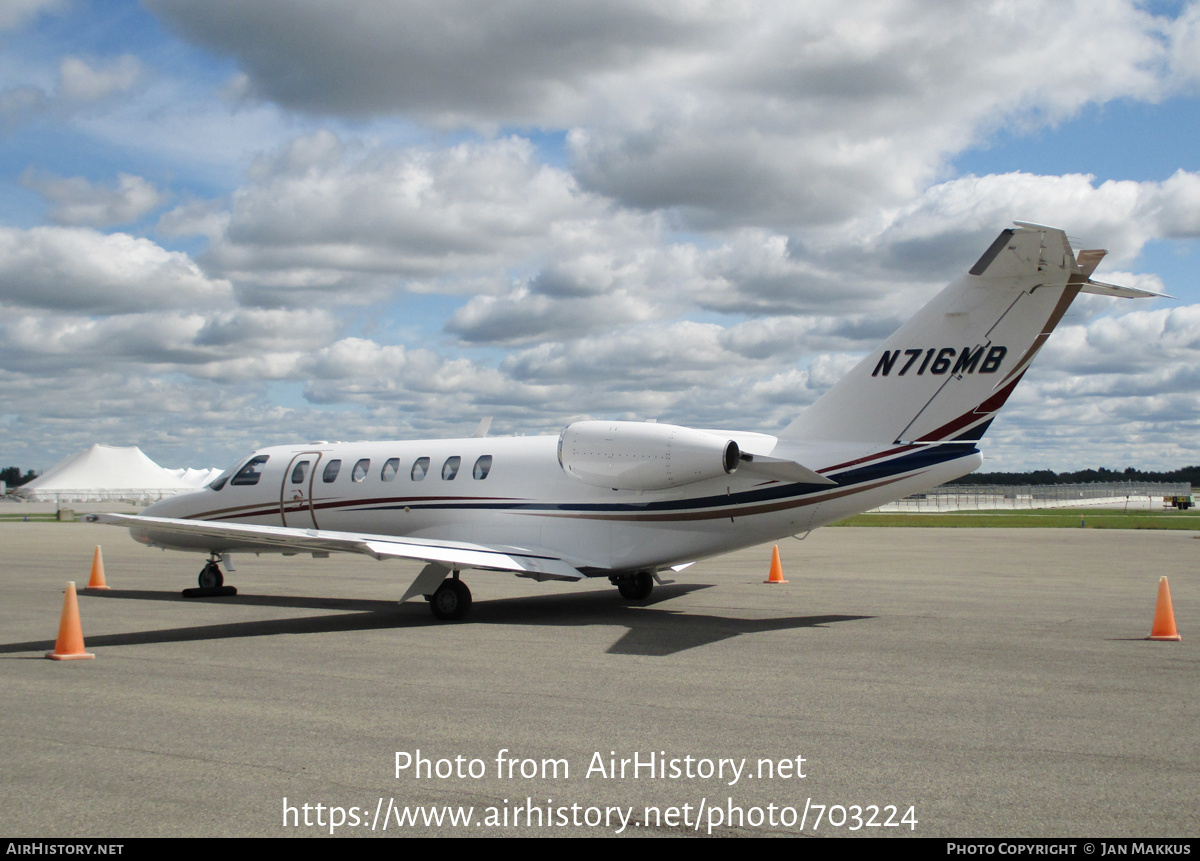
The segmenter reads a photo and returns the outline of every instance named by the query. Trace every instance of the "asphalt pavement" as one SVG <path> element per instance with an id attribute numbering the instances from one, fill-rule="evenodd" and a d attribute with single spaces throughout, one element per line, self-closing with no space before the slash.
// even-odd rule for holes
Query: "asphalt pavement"
<path id="1" fill-rule="evenodd" d="M 1195 837 L 1200 835 L 1200 650 L 1200 543 L 1192 532 L 1110 530 L 828 528 L 779 545 L 788 584 L 766 585 L 770 545 L 695 564 L 641 603 L 626 603 L 606 581 L 541 584 L 496 573 L 466 572 L 475 600 L 468 623 L 438 623 L 422 602 L 395 604 L 419 566 L 351 557 L 236 557 L 236 597 L 187 599 L 203 558 L 143 548 L 120 529 L 90 524 L 5 523 L 0 578 L 0 832 L 24 837 L 528 835 L 755 835 L 977 837 Z M 102 544 L 109 592 L 79 594 L 83 634 L 94 661 L 50 662 L 66 581 L 87 584 L 94 546 Z M 1181 643 L 1148 642 L 1160 575 L 1168 575 Z"/>

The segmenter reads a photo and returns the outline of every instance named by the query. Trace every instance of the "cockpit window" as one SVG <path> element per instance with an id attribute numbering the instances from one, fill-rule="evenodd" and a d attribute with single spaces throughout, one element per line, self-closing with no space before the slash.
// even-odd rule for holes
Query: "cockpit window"
<path id="1" fill-rule="evenodd" d="M 213 491 L 220 491 L 228 481 L 234 470 L 231 468 L 225 470 L 221 473 L 212 481 L 206 486 Z"/>
<path id="2" fill-rule="evenodd" d="M 357 482 L 362 482 L 368 473 L 370 466 L 370 459 L 365 458 L 358 461 L 355 465 L 352 472 L 352 481 Z"/>
<path id="3" fill-rule="evenodd" d="M 481 480 L 486 478 L 490 471 L 492 464 L 493 457 L 489 454 L 478 458 L 474 465 L 472 472 L 473 478 L 477 480 Z"/>
<path id="4" fill-rule="evenodd" d="M 414 463 L 411 469 L 410 475 L 413 481 L 420 481 L 424 479 L 429 469 L 430 461 L 430 457 L 420 457 Z"/>
<path id="5" fill-rule="evenodd" d="M 307 475 L 309 464 L 309 460 L 303 460 L 296 464 L 291 476 L 291 483 L 296 484 L 303 484 Z"/>
<path id="6" fill-rule="evenodd" d="M 328 462 L 323 472 L 323 482 L 328 483 L 332 483 L 336 478 L 339 472 L 341 463 L 341 459 L 335 459 Z"/>
<path id="7" fill-rule="evenodd" d="M 230 483 L 233 486 L 251 486 L 257 484 L 261 476 L 264 465 L 269 460 L 269 456 L 261 455 L 253 458 L 242 467 L 232 479 Z"/>
<path id="8" fill-rule="evenodd" d="M 381 479 L 386 482 L 393 481 L 397 473 L 399 466 L 399 458 L 391 458 L 385 462 L 381 472 Z"/>
<path id="9" fill-rule="evenodd" d="M 452 456 L 446 460 L 442 468 L 441 474 L 443 480 L 453 480 L 456 476 L 462 459 L 458 456 Z"/>

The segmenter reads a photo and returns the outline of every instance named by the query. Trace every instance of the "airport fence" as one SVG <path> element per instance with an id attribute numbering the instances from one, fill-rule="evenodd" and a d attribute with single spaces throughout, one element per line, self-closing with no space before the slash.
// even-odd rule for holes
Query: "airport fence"
<path id="1" fill-rule="evenodd" d="M 120 502 L 144 506 L 159 500 L 198 488 L 143 488 L 106 490 L 94 488 L 23 492 L 19 489 L 13 495 L 17 501 L 36 502 L 76 503 L 87 502 Z"/>
<path id="2" fill-rule="evenodd" d="M 1191 501 L 1192 491 L 1189 483 L 1123 482 L 1097 482 L 1095 483 L 1003 486 L 999 485 L 944 485 L 926 492 L 912 495 L 874 510 L 882 512 L 933 512 L 979 510 L 1018 510 L 1069 507 L 1137 508 L 1174 508 L 1169 499 L 1184 497 Z"/>

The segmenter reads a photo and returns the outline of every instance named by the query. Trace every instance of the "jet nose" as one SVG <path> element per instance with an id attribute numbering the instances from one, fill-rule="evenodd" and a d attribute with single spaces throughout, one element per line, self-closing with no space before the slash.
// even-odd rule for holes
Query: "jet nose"
<path id="1" fill-rule="evenodd" d="M 178 518 L 185 517 L 201 509 L 200 501 L 207 492 L 203 490 L 191 491 L 165 498 L 153 503 L 141 512 L 143 516 L 170 518 Z"/>

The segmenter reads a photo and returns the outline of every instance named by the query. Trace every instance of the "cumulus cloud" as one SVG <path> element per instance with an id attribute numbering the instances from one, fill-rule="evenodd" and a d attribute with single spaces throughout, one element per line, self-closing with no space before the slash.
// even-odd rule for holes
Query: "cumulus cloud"
<path id="1" fill-rule="evenodd" d="M 198 378 L 232 380 L 294 378 L 302 361 L 314 350 L 325 346 L 338 335 L 338 324 L 321 311 L 238 310 L 211 315 L 199 312 L 160 311 L 115 315 L 101 318 L 50 313 L 11 313 L 0 326 L 5 341 L 0 349 L 0 367 L 16 371 L 65 371 L 77 367 L 147 366 L 157 373 L 183 372 Z"/>
<path id="2" fill-rule="evenodd" d="M 24 185 L 37 191 L 51 203 L 50 218 L 58 224 L 104 227 L 134 222 L 162 205 L 167 196 L 143 177 L 120 173 L 115 187 L 96 185 L 81 177 L 65 178 L 30 169 L 22 173 L 21 180 Z"/>
<path id="3" fill-rule="evenodd" d="M 1002 125 L 1025 124 L 1029 129 L 1068 118 L 1085 105 L 1120 98 L 1158 98 L 1168 89 L 1172 49 L 1191 31 L 1126 2 L 950 6 L 907 0 L 789 4 L 764 1 L 712 8 L 683 2 L 647 6 L 612 0 L 580 6 L 530 0 L 482 11 L 475 4 L 361 3 L 351 15 L 320 2 L 242 4 L 231 0 L 202 4 L 157 0 L 150 6 L 187 37 L 238 61 L 245 77 L 243 87 L 291 108 L 341 116 L 399 113 L 453 125 L 533 124 L 569 129 L 574 173 L 584 187 L 646 211 L 670 209 L 700 229 L 743 224 L 786 228 L 835 222 L 912 197 L 946 170 L 948 157 Z M 1181 32 L 1172 40 L 1163 33 L 1169 24 Z"/>
<path id="4" fill-rule="evenodd" d="M 1156 71 L 1165 58 L 1157 20 L 1125 3 L 1015 7 L 945 6 L 914 2 L 829 3 L 750 8 L 719 50 L 705 56 L 698 75 L 648 86 L 662 97 L 642 115 L 576 132 L 571 138 L 582 185 L 643 208 L 675 207 L 697 226 L 753 224 L 791 227 L 836 222 L 913 196 L 946 168 L 946 158 L 1002 124 L 1025 123 L 1032 127 L 1069 117 L 1085 104 L 1125 96 L 1152 97 L 1164 87 Z"/>
<path id="5" fill-rule="evenodd" d="M 408 349 L 401 345 L 384 345 L 362 338 L 345 338 L 311 354 L 300 368 L 307 379 L 304 388 L 305 399 L 314 404 L 353 404 L 367 409 L 375 418 L 389 417 L 395 425 L 416 429 L 444 426 L 469 418 L 489 414 L 497 418 L 496 429 L 541 428 L 557 422 L 560 417 L 547 415 L 546 405 L 569 395 L 570 386 L 556 386 L 516 380 L 496 369 L 462 358 L 448 359 L 426 349 Z"/>
<path id="6" fill-rule="evenodd" d="M 1096 465 L 1174 468 L 1195 462 L 1194 448 L 1190 441 L 1200 426 L 1200 306 L 1192 305 L 1146 310 L 1110 300 L 1109 315 L 1078 324 L 1060 323 L 985 440 L 986 448 L 994 452 L 986 468 L 1003 469 L 1005 464 L 1065 462 Z M 1128 460 L 1119 464 L 1112 462 L 1113 440 L 1119 440 Z"/>
<path id="7" fill-rule="evenodd" d="M 503 297 L 477 297 L 454 313 L 446 325 L 446 329 L 467 341 L 512 344 L 536 340 L 550 333 L 565 337 L 645 319 L 654 313 L 653 307 L 643 300 L 624 294 L 611 294 L 606 296 L 556 299 L 535 295 L 525 288 Z"/>
<path id="8" fill-rule="evenodd" d="M 784 316 L 744 322 L 730 327 L 720 334 L 720 342 L 725 348 L 749 359 L 787 359 L 806 353 L 830 351 L 865 351 L 873 347 L 898 327 L 901 321 L 875 318 L 866 315 L 858 314 L 843 316 Z"/>
<path id="9" fill-rule="evenodd" d="M 197 304 L 219 305 L 231 302 L 233 292 L 229 281 L 208 278 L 186 254 L 167 251 L 151 241 L 120 233 L 107 235 L 87 228 L 38 227 L 27 230 L 0 228 L 0 302 L 18 306 L 103 314 L 124 313 Z"/>
<path id="10" fill-rule="evenodd" d="M 370 1 L 356 4 L 353 11 L 317 0 L 264 0 L 251 4 L 222 0 L 199 5 L 174 0 L 153 0 L 147 5 L 187 37 L 239 62 L 247 76 L 246 88 L 296 110 L 357 117 L 397 113 L 425 115 L 435 119 L 482 118 L 487 121 L 544 115 L 547 104 L 574 102 L 591 79 L 643 66 L 657 52 L 712 36 L 718 22 L 707 21 L 682 1 L 647 5 L 626 0 L 606 0 L 582 5 L 530 0 L 493 6 L 458 0 L 436 3 Z"/>
<path id="11" fill-rule="evenodd" d="M 587 246 L 595 235 L 631 235 L 652 220 L 610 212 L 607 203 L 578 189 L 568 173 L 539 163 L 529 140 L 513 137 L 487 142 L 461 144 L 444 149 L 349 146 L 329 131 L 294 140 L 277 154 L 259 159 L 252 168 L 249 184 L 234 194 L 227 222 L 206 258 L 208 264 L 242 281 L 272 287 L 335 286 L 354 276 L 421 280 L 425 289 L 436 289 L 436 279 L 446 276 L 460 278 L 501 271 L 545 250 Z M 185 223 L 184 217 L 172 217 L 175 226 Z"/>
<path id="12" fill-rule="evenodd" d="M 1185 7 L 1177 19 L 1166 26 L 1171 52 L 1171 66 L 1181 87 L 1194 91 L 1200 83 L 1200 7 L 1193 3 Z"/>
<path id="13" fill-rule="evenodd" d="M 863 248 L 887 265 L 927 276 L 951 274 L 961 268 L 961 248 L 985 245 L 1012 218 L 1069 228 L 1084 246 L 1110 249 L 1110 264 L 1131 262 L 1152 238 L 1194 238 L 1200 235 L 1200 175 L 1180 170 L 1162 182 L 1108 181 L 1097 184 L 1094 176 L 1075 174 L 1048 176 L 1018 173 L 962 177 L 935 185 L 904 206 L 863 219 L 852 232 L 862 238 Z"/>
<path id="14" fill-rule="evenodd" d="M 1082 378 L 1095 374 L 1113 374 L 1129 377 L 1146 374 L 1174 373 L 1183 368 L 1200 368 L 1200 306 L 1189 305 L 1155 310 L 1133 310 L 1092 320 L 1085 324 L 1060 327 L 1046 347 L 1046 356 L 1051 366 L 1063 372 Z"/>
<path id="15" fill-rule="evenodd" d="M 684 321 L 660 327 L 637 326 L 625 328 L 611 334 L 543 344 L 509 355 L 500 367 L 518 379 L 544 382 L 577 380 L 610 381 L 616 386 L 679 389 L 709 381 L 715 369 L 727 367 L 737 359 L 721 346 L 719 336 L 722 329 L 718 325 Z"/>

